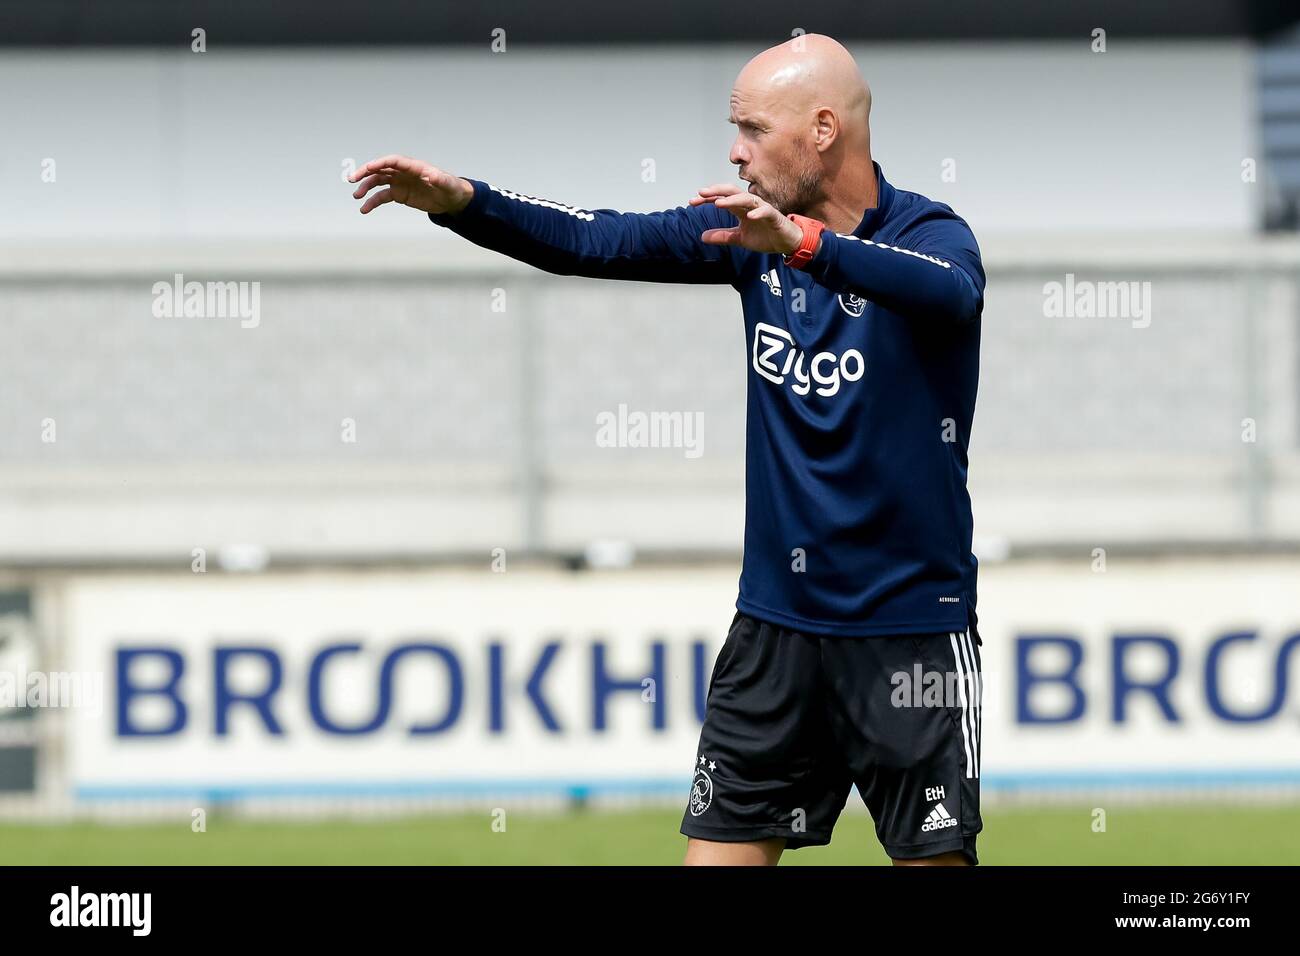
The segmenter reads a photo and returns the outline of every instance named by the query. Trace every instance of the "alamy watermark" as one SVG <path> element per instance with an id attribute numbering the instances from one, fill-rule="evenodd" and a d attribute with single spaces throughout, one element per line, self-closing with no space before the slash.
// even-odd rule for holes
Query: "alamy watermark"
<path id="1" fill-rule="evenodd" d="M 49 922 L 52 927 L 114 927 L 129 928 L 134 936 L 149 936 L 151 931 L 152 894 L 148 892 L 84 892 L 74 883 L 68 892 L 60 892 L 51 896 Z"/>
<path id="2" fill-rule="evenodd" d="M 152 313 L 157 318 L 238 318 L 242 328 L 256 328 L 260 323 L 260 281 L 203 282 L 195 281 L 186 282 L 182 273 L 176 273 L 171 282 L 159 281 L 152 285 L 153 296 Z"/>
<path id="3" fill-rule="evenodd" d="M 630 411 L 625 403 L 619 403 L 617 412 L 603 411 L 597 414 L 596 446 L 603 448 L 679 448 L 684 450 L 684 456 L 689 459 L 699 458 L 703 453 L 703 412 L 655 411 Z"/>
<path id="4" fill-rule="evenodd" d="M 894 708 L 925 708 L 934 707 L 964 709 L 976 709 L 982 706 L 988 676 L 984 672 L 924 670 L 920 662 L 916 662 L 910 670 L 899 670 L 891 674 L 890 683 L 892 687 L 890 702 Z"/>
<path id="5" fill-rule="evenodd" d="M 104 697 L 104 676 L 102 672 L 28 671 L 24 669 L 0 671 L 0 711 L 13 709 L 38 708 L 89 709 L 102 714 Z"/>
<path id="6" fill-rule="evenodd" d="M 1043 286 L 1044 304 L 1044 316 L 1048 318 L 1131 318 L 1133 328 L 1146 328 L 1151 324 L 1151 281 L 1123 281 L 1097 282 L 1085 280 L 1076 281 L 1074 273 L 1067 273 L 1064 282 L 1048 282 Z"/>

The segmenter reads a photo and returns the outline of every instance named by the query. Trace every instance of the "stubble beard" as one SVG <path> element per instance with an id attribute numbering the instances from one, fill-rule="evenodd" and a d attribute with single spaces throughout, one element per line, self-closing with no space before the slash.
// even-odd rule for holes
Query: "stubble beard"
<path id="1" fill-rule="evenodd" d="M 763 198 L 784 215 L 803 214 L 823 199 L 823 171 L 812 161 L 805 148 L 801 147 L 797 151 L 796 158 L 799 164 L 798 171 L 792 176 L 783 178 L 764 190 Z"/>

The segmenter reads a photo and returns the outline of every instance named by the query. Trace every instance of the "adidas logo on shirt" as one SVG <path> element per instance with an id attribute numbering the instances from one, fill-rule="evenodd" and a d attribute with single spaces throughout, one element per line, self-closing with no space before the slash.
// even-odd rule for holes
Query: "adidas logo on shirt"
<path id="1" fill-rule="evenodd" d="M 777 270 L 774 268 L 761 275 L 761 280 L 768 285 L 770 293 L 778 297 L 782 297 L 782 290 L 777 273 Z"/>
<path id="2" fill-rule="evenodd" d="M 934 806 L 921 828 L 922 832 L 929 832 L 941 829 L 958 826 L 958 820 L 950 815 L 946 810 L 941 801 Z"/>

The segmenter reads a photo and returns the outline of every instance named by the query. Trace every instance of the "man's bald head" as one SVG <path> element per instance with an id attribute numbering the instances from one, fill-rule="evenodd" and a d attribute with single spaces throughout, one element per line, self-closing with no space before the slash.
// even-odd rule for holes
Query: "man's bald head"
<path id="1" fill-rule="evenodd" d="M 825 35 L 811 34 L 794 38 L 762 52 L 750 60 L 738 76 L 732 99 L 771 99 L 774 106 L 793 115 L 811 117 L 819 107 L 835 111 L 846 135 L 866 134 L 869 125 L 870 92 L 851 54 L 842 44 Z"/>
<path id="2" fill-rule="evenodd" d="M 799 212 L 824 199 L 825 180 L 852 157 L 870 164 L 870 91 L 849 51 L 834 39 L 817 33 L 792 38 L 753 57 L 740 72 L 731 95 L 731 119 L 740 131 L 730 157 L 753 191 L 785 213 Z"/>

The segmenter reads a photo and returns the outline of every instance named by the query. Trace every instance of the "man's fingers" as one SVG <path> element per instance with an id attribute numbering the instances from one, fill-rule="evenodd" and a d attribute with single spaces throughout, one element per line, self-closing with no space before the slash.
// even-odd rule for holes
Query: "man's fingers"
<path id="1" fill-rule="evenodd" d="M 398 154 L 391 154 L 370 161 L 358 169 L 349 177 L 350 181 L 355 182 L 367 175 L 383 171 L 389 171 L 399 173 L 407 173 L 416 172 L 426 164 Z"/>
<path id="2" fill-rule="evenodd" d="M 389 185 L 393 180 L 393 176 L 385 174 L 374 174 L 369 176 L 363 181 L 360 184 L 353 194 L 353 199 L 360 199 L 367 193 L 379 185 Z"/>
<path id="3" fill-rule="evenodd" d="M 360 213 L 365 214 L 383 204 L 395 201 L 391 187 L 387 187 L 382 190 L 371 195 L 360 208 Z"/>
<path id="4" fill-rule="evenodd" d="M 764 201 L 758 197 L 747 193 L 737 193 L 715 199 L 714 204 L 718 207 L 731 210 L 748 209 L 757 208 Z"/>
<path id="5" fill-rule="evenodd" d="M 757 197 L 746 193 L 739 193 L 730 196 L 722 197 L 713 200 L 714 205 L 729 212 L 738 219 L 744 218 L 746 211 L 756 208 L 764 202 Z"/>
<path id="6" fill-rule="evenodd" d="M 712 203 L 722 198 L 744 192 L 733 184 L 716 184 L 700 188 L 697 195 L 689 200 L 689 205 L 696 206 Z"/>
<path id="7" fill-rule="evenodd" d="M 746 218 L 753 220 L 768 220 L 775 221 L 781 215 L 775 208 L 769 204 L 765 203 L 755 208 L 750 210 L 746 214 Z"/>
<path id="8" fill-rule="evenodd" d="M 402 157 L 395 155 L 391 155 L 374 159 L 364 164 L 354 171 L 348 179 L 352 182 L 356 182 L 366 176 L 379 171 L 382 169 L 392 167 L 394 162 Z"/>
<path id="9" fill-rule="evenodd" d="M 738 227 L 723 229 L 712 229 L 704 231 L 701 235 L 701 241 L 710 244 L 717 244 L 734 245 L 740 242 L 741 229 Z"/>
<path id="10" fill-rule="evenodd" d="M 704 187 L 699 190 L 700 197 L 718 197 L 731 195 L 743 192 L 741 188 L 733 184 L 721 183 Z"/>
<path id="11" fill-rule="evenodd" d="M 369 164 L 356 172 L 352 178 L 362 177 L 368 175 L 382 175 L 392 177 L 402 175 L 403 171 L 394 166 L 384 166 Z"/>

